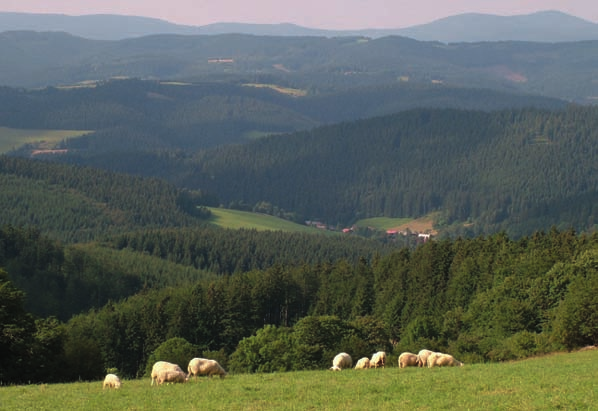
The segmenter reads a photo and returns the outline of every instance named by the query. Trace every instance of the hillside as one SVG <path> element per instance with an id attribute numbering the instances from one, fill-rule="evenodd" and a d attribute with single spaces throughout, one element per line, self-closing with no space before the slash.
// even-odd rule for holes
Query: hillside
<path id="1" fill-rule="evenodd" d="M 64 141 L 59 141 L 55 148 L 67 149 L 82 161 L 100 167 L 114 168 L 121 171 L 144 173 L 160 166 L 144 167 L 133 170 L 122 167 L 134 166 L 135 162 L 126 159 L 149 152 L 154 153 L 166 150 L 182 150 L 189 151 L 220 145 L 250 141 L 260 136 L 310 129 L 316 126 L 393 113 L 415 107 L 450 107 L 489 110 L 517 107 L 562 108 L 567 103 L 559 100 L 515 93 L 426 84 L 397 84 L 385 86 L 364 86 L 341 91 L 303 95 L 295 90 L 267 83 L 219 82 L 180 83 L 136 80 L 113 80 L 88 84 L 84 87 L 47 88 L 39 90 L 23 90 L 5 87 L 0 89 L 0 125 L 5 127 L 6 141 L 10 138 L 12 148 L 20 155 L 30 155 L 37 147 L 20 130 L 63 130 Z M 14 136 L 21 135 L 27 147 L 20 147 Z M 74 138 L 77 130 L 88 130 L 82 138 Z M 158 165 L 168 159 L 153 159 Z M 109 153 L 108 158 L 94 158 Z M 45 132 L 39 132 L 40 142 Z M 115 165 L 120 156 L 125 157 Z"/>
<path id="2" fill-rule="evenodd" d="M 393 365 L 401 351 L 417 352 L 422 347 L 451 354 L 468 365 L 512 360 L 591 345 L 596 340 L 597 252 L 598 236 L 553 229 L 512 241 L 504 232 L 490 236 L 426 241 L 413 249 L 346 236 L 319 236 L 265 231 L 197 229 L 167 229 L 145 230 L 118 236 L 113 241 L 82 246 L 64 246 L 27 228 L 1 227 L 0 236 L 0 280 L 2 301 L 8 301 L 1 324 L 21 337 L 2 352 L 2 381 L 17 383 L 98 380 L 111 368 L 127 378 L 140 378 L 157 358 L 182 358 L 183 364 L 192 357 L 217 358 L 233 373 L 275 373 L 329 368 L 332 356 L 344 351 L 359 359 L 381 350 L 388 352 Z M 65 325 L 48 316 L 38 322 L 24 308 L 31 305 L 45 314 L 71 318 Z M 24 364 L 38 363 L 26 376 L 19 372 Z M 29 289 L 30 304 L 14 285 Z"/>
<path id="3" fill-rule="evenodd" d="M 196 209 L 193 199 L 196 194 L 179 189 L 161 180 L 141 178 L 94 169 L 0 156 L 0 204 L 3 211 L 0 217 L 0 225 L 11 224 L 17 226 L 37 227 L 45 234 L 57 239 L 75 242 L 97 240 L 109 234 L 121 233 L 137 229 L 172 227 L 197 227 L 203 225 L 201 210 Z"/>
<path id="4" fill-rule="evenodd" d="M 393 87 L 363 87 L 330 94 L 297 97 L 265 87 L 215 83 L 178 84 L 133 80 L 107 82 L 92 87 L 28 91 L 3 88 L 5 110 L 0 111 L 0 121 L 18 131 L 19 127 L 65 130 L 97 130 L 56 144 L 59 153 L 35 153 L 35 157 L 167 180 L 176 187 L 202 191 L 202 205 L 251 209 L 263 201 L 279 215 L 296 222 L 319 220 L 336 227 L 346 227 L 363 218 L 383 216 L 417 218 L 435 211 L 440 213 L 436 224 L 449 231 L 468 235 L 506 230 L 516 236 L 553 225 L 589 231 L 593 226 L 593 175 L 587 155 L 595 143 L 594 108 L 573 107 L 564 110 L 565 104 L 557 100 L 480 90 L 435 86 L 398 85 Z M 418 105 L 486 109 L 490 111 L 431 109 L 406 110 Z M 32 156 L 37 146 L 28 145 L 13 151 L 11 155 Z M 526 109 L 494 110 L 528 105 L 550 110 Z"/>
<path id="5" fill-rule="evenodd" d="M 433 211 L 441 212 L 436 224 L 460 234 L 488 233 L 505 230 L 515 236 L 556 225 L 563 228 L 573 227 L 578 230 L 592 230 L 595 223 L 596 185 L 592 153 L 597 142 L 596 108 L 573 107 L 563 111 L 515 110 L 487 113 L 476 111 L 442 110 L 415 110 L 389 116 L 323 127 L 290 135 L 266 138 L 241 146 L 227 147 L 199 152 L 190 162 L 192 171 L 178 184 L 215 194 L 224 204 L 241 199 L 248 204 L 266 201 L 282 209 L 292 211 L 306 219 L 320 219 L 330 224 L 348 224 L 365 217 L 421 217 Z"/>
<path id="6" fill-rule="evenodd" d="M 374 39 L 363 37 L 282 37 L 235 34 L 182 36 L 178 35 L 158 35 L 114 41 L 89 40 L 63 33 L 49 32 L 14 31 L 0 33 L 0 54 L 6 57 L 0 62 L 0 85 L 29 88 L 64 85 L 122 77 L 127 77 L 194 82 L 210 80 L 232 80 L 251 83 L 262 82 L 310 90 L 313 94 L 360 86 L 385 85 L 408 82 L 491 89 L 535 94 L 588 103 L 598 96 L 598 84 L 594 80 L 598 41 L 588 41 L 557 43 L 507 42 L 455 43 L 423 42 L 400 36 L 388 36 Z"/>
<path id="7" fill-rule="evenodd" d="M 51 409 L 58 407 L 81 409 L 93 404 L 96 410 L 101 411 L 141 408 L 182 409 L 197 401 L 197 390 L 202 387 L 202 407 L 208 409 L 260 409 L 277 410 L 300 409 L 363 410 L 363 398 L 368 397 L 368 406 L 381 410 L 397 409 L 399 403 L 411 409 L 475 410 L 490 409 L 534 410 L 557 409 L 591 409 L 595 403 L 597 393 L 592 388 L 594 375 L 592 366 L 598 356 L 595 352 L 562 353 L 524 361 L 499 364 L 468 365 L 464 368 L 434 369 L 398 369 L 394 363 L 386 369 L 333 373 L 323 370 L 286 373 L 256 374 L 232 374 L 220 381 L 201 380 L 159 388 L 149 386 L 149 378 L 124 380 L 120 391 L 101 391 L 102 381 L 44 385 L 43 391 L 36 385 L 0 387 L 0 399 L 8 409 L 33 408 Z"/>

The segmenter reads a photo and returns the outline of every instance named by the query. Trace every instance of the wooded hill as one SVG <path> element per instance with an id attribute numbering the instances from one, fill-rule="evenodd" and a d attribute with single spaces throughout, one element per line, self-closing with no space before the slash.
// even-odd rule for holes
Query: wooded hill
<path id="1" fill-rule="evenodd" d="M 238 146 L 226 146 L 199 152 L 189 161 L 189 174 L 177 184 L 216 195 L 222 203 L 241 202 L 251 205 L 264 201 L 308 219 L 320 218 L 331 224 L 350 224 L 359 218 L 380 216 L 395 217 L 418 217 L 434 211 L 442 213 L 438 223 L 445 232 L 462 235 L 474 235 L 504 230 L 511 235 L 518 236 L 554 226 L 592 231 L 596 225 L 598 184 L 595 162 L 598 126 L 598 110 L 593 107 L 572 107 L 563 111 L 513 110 L 494 112 L 447 110 L 413 110 L 394 115 L 329 126 L 284 136 L 275 136 Z"/>
<path id="2" fill-rule="evenodd" d="M 113 80 L 79 88 L 46 88 L 39 90 L 25 90 L 6 87 L 0 88 L 0 125 L 13 128 L 87 130 L 94 132 L 80 139 L 70 139 L 64 148 L 86 151 L 86 157 L 92 157 L 99 152 L 114 152 L 151 151 L 181 149 L 186 151 L 232 143 L 246 142 L 264 135 L 304 130 L 317 126 L 395 113 L 406 109 L 424 107 L 494 110 L 498 109 L 532 107 L 552 109 L 564 107 L 566 103 L 560 100 L 516 93 L 426 84 L 400 84 L 364 87 L 297 97 L 281 86 L 281 91 L 272 90 L 271 83 L 253 84 L 242 82 L 203 82 L 191 84 L 182 84 L 135 80 Z M 26 147 L 22 154 L 29 155 L 32 147 Z"/>
<path id="3" fill-rule="evenodd" d="M 262 203 L 280 215 L 301 223 L 307 220 L 322 220 L 334 226 L 347 226 L 359 219 L 369 217 L 417 217 L 439 211 L 441 217 L 437 222 L 444 232 L 468 236 L 505 230 L 511 235 L 518 236 L 555 225 L 564 229 L 572 227 L 579 231 L 592 230 L 596 222 L 596 175 L 594 168 L 597 122 L 597 110 L 592 107 L 572 107 L 561 111 L 513 110 L 494 112 L 450 110 L 413 110 L 394 115 L 323 127 L 301 132 L 264 138 L 242 145 L 229 145 L 197 152 L 167 151 L 147 151 L 147 144 L 141 145 L 141 151 L 117 151 L 117 133 L 109 149 L 93 149 L 101 140 L 99 135 L 75 140 L 66 144 L 68 148 L 88 146 L 56 159 L 129 173 L 166 178 L 175 186 L 196 192 L 195 205 L 216 206 L 220 204 L 251 210 Z M 24 218 L 19 212 L 14 221 Z"/>
<path id="4" fill-rule="evenodd" d="M 263 75 L 274 79 L 273 83 L 317 91 L 327 91 L 364 85 L 387 85 L 401 81 L 418 82 L 442 82 L 449 85 L 507 90 L 516 90 L 581 102 L 590 102 L 598 93 L 598 83 L 594 82 L 598 41 L 558 43 L 506 42 L 459 43 L 422 42 L 399 36 L 390 36 L 373 39 L 365 37 L 286 37 L 228 34 L 209 36 L 156 35 L 118 41 L 88 40 L 63 33 L 15 31 L 0 33 L 0 85 L 23 87 L 44 87 L 50 85 L 67 85 L 90 80 L 105 80 L 115 77 L 129 77 L 184 81 L 204 81 L 208 79 L 244 79 L 249 82 L 263 82 Z"/>
<path id="5" fill-rule="evenodd" d="M 171 227 L 199 227 L 202 223 L 201 217 L 209 216 L 209 211 L 196 207 L 200 193 L 181 190 L 161 180 L 120 175 L 106 171 L 2 156 L 0 160 L 0 203 L 2 210 L 0 224 L 34 227 L 53 238 L 71 242 L 98 240 L 110 234 L 126 232 L 130 230 Z"/>

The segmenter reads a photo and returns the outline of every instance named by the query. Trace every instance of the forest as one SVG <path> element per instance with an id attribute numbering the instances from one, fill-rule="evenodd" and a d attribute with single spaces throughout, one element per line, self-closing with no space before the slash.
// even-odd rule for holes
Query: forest
<path id="1" fill-rule="evenodd" d="M 223 82 L 240 81 L 254 83 L 272 83 L 321 92 L 365 86 L 383 86 L 395 84 L 400 80 L 416 83 L 441 83 L 467 88 L 490 89 L 548 96 L 590 105 L 598 87 L 594 80 L 598 41 L 547 42 L 505 41 L 445 44 L 434 41 L 420 41 L 400 36 L 373 38 L 361 36 L 271 36 L 230 33 L 218 35 L 153 35 L 114 41 L 94 41 L 59 32 L 12 31 L 0 33 L 0 53 L 5 57 L 0 74 L 0 84 L 16 87 L 34 88 L 51 86 L 85 84 L 91 80 L 118 77 L 157 79 L 193 83 L 203 81 Z M 221 64 L 209 62 L 219 57 L 231 62 Z"/>
<path id="2" fill-rule="evenodd" d="M 349 243 L 318 258 L 319 247 L 311 247 L 309 238 L 291 239 L 275 233 L 275 243 L 287 242 L 305 260 L 301 262 L 277 254 L 265 265 L 219 273 L 195 267 L 206 254 L 195 247 L 195 239 L 183 244 L 167 232 L 124 237 L 106 245 L 67 246 L 34 231 L 4 225 L 0 234 L 0 291 L 3 304 L 0 310 L 0 379 L 1 383 L 46 382 L 101 379 L 108 368 L 128 378 L 143 377 L 156 359 L 191 358 L 198 355 L 217 359 L 231 372 L 271 372 L 328 368 L 332 355 L 343 350 L 361 358 L 381 349 L 396 357 L 401 352 L 426 348 L 452 353 L 467 362 L 505 361 L 598 343 L 596 307 L 598 292 L 598 236 L 554 229 L 513 240 L 503 233 L 483 237 L 433 240 L 413 248 L 401 247 L 369 254 Z M 228 249 L 215 244 L 206 257 L 220 262 L 219 251 Z M 18 285 L 34 284 L 46 292 L 24 292 Z M 243 259 L 260 253 L 254 251 L 229 254 Z M 33 315 L 32 310 L 46 310 L 46 315 Z M 47 315 L 54 306 L 56 315 Z M 349 258 L 341 252 L 351 250 Z M 162 253 L 147 253 L 152 248 Z"/>
<path id="3" fill-rule="evenodd" d="M 261 138 L 242 144 L 228 144 L 197 151 L 168 150 L 127 152 L 95 150 L 90 146 L 78 151 L 77 146 L 88 139 L 98 141 L 98 136 L 84 137 L 64 146 L 74 149 L 72 153 L 53 160 L 154 177 L 162 176 L 175 186 L 202 193 L 204 205 L 243 206 L 251 209 L 262 203 L 268 203 L 296 222 L 319 219 L 333 225 L 349 226 L 359 219 L 373 217 L 418 217 L 435 212 L 440 213 L 437 224 L 445 234 L 471 236 L 504 231 L 515 237 L 556 226 L 560 229 L 592 230 L 596 223 L 596 177 L 594 159 L 598 112 L 594 107 L 572 106 L 562 110 L 513 109 L 488 112 L 450 109 L 414 109 L 390 115 L 318 127 L 310 130 Z"/>
<path id="4" fill-rule="evenodd" d="M 199 356 L 217 359 L 230 373 L 277 372 L 328 368 L 333 355 L 343 350 L 358 358 L 384 349 L 394 361 L 400 352 L 427 349 L 451 353 L 466 363 L 507 361 L 598 344 L 598 264 L 596 142 L 598 138 L 598 108 L 593 103 L 596 41 L 556 44 L 513 42 L 445 45 L 396 37 L 378 39 L 246 36 L 157 36 L 96 43 L 62 33 L 0 32 L 0 53 L 4 54 L 0 82 L 0 130 L 67 131 L 69 136 L 51 146 L 46 140 L 14 146 L 0 158 L 0 385 L 98 380 L 110 370 L 126 378 L 143 378 L 155 360 L 183 361 Z M 317 220 L 331 229 L 314 233 L 220 228 L 211 223 L 215 208 L 270 214 L 301 224 Z M 358 221 L 370 218 L 433 219 L 433 234 L 429 240 L 413 240 L 410 229 L 392 236 L 355 228 Z M 208 62 L 219 56 L 233 65 Z"/>

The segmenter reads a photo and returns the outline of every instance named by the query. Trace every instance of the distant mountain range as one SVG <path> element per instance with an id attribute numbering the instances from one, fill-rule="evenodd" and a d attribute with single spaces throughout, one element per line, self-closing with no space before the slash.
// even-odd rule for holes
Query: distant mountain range
<path id="1" fill-rule="evenodd" d="M 358 36 L 377 38 L 388 36 L 403 36 L 424 41 L 439 41 L 444 43 L 459 42 L 503 41 L 510 40 L 544 42 L 564 42 L 588 40 L 598 40 L 598 24 L 557 11 L 544 11 L 526 15 L 504 16 L 470 13 L 451 16 L 425 24 L 404 28 L 388 29 L 338 30 L 327 30 L 308 28 L 288 23 L 270 24 L 220 23 L 201 26 L 178 25 L 164 20 L 135 16 L 113 15 L 92 15 L 72 16 L 57 14 L 41 14 L 0 12 L 0 32 L 25 30 L 42 31 L 63 31 L 79 37 L 98 40 L 116 40 L 160 34 L 199 35 L 210 35 L 234 33 L 243 34 L 281 36 L 321 36 L 325 37 Z"/>
<path id="2" fill-rule="evenodd" d="M 598 40 L 590 41 L 547 43 L 533 42 L 495 42 L 442 44 L 438 42 L 420 41 L 400 36 L 390 36 L 374 39 L 359 37 L 316 37 L 262 36 L 244 34 L 192 35 L 163 34 L 115 41 L 87 39 L 60 32 L 9 31 L 0 33 L 0 85 L 18 87 L 70 86 L 123 77 L 183 82 L 220 81 L 241 84 L 254 83 L 275 84 L 297 90 L 301 93 L 327 93 L 358 87 L 384 86 L 400 84 L 426 84 L 489 89 L 547 96 L 574 102 L 595 104 L 598 97 L 596 70 L 598 66 Z"/>

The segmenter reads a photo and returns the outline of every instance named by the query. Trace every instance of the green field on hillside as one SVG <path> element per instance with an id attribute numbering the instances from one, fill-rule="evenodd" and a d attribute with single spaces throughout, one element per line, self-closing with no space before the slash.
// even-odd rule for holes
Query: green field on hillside
<path id="1" fill-rule="evenodd" d="M 364 219 L 357 221 L 355 225 L 359 227 L 371 227 L 378 230 L 385 230 L 405 224 L 413 220 L 410 218 L 401 218 L 379 217 L 370 218 Z"/>
<path id="2" fill-rule="evenodd" d="M 575 410 L 592 410 L 598 403 L 598 384 L 595 377 L 595 365 L 598 358 L 598 350 L 558 354 L 517 362 L 489 364 L 474 364 L 456 368 L 411 368 L 399 369 L 394 363 L 385 369 L 347 370 L 336 372 L 327 370 L 262 374 L 230 374 L 225 378 L 191 380 L 185 384 L 150 386 L 150 379 L 125 380 L 119 390 L 103 390 L 101 381 L 64 384 L 50 384 L 0 387 L 0 408 L 4 410 L 52 410 L 56 409 L 131 410 L 357 410 L 550 410 L 558 409 Z"/>
<path id="3" fill-rule="evenodd" d="M 209 221 L 213 224 L 223 228 L 239 229 L 243 228 L 247 229 L 280 231 L 295 232 L 304 232 L 315 233 L 319 232 L 317 229 L 272 216 L 264 214 L 236 210 L 217 208 L 210 208 L 212 215 Z"/>
<path id="4" fill-rule="evenodd" d="M 0 127 L 0 153 L 5 153 L 18 148 L 26 144 L 35 144 L 40 146 L 41 148 L 50 149 L 65 139 L 80 136 L 89 133 L 89 131 L 77 130 L 47 130 L 25 129 L 17 129 L 4 127 Z"/>

